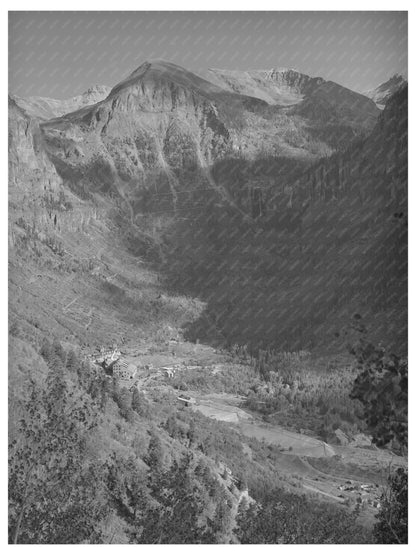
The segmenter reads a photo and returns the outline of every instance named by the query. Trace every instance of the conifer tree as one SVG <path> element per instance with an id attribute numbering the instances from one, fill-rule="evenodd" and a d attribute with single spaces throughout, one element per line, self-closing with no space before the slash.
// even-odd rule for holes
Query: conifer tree
<path id="1" fill-rule="evenodd" d="M 151 429 L 150 435 L 150 439 L 148 448 L 148 452 L 144 460 L 149 467 L 152 473 L 157 472 L 162 470 L 163 465 L 164 453 L 161 441 L 156 431 Z"/>
<path id="2" fill-rule="evenodd" d="M 147 418 L 149 415 L 149 406 L 148 402 L 143 394 L 136 388 L 134 388 L 132 398 L 131 406 L 132 410 L 136 412 L 140 417 Z"/>

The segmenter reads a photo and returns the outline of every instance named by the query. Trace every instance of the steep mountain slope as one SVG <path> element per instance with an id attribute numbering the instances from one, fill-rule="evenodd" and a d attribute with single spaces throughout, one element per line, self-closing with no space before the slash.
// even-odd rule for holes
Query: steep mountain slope
<path id="1" fill-rule="evenodd" d="M 42 147 L 41 133 L 38 120 L 29 116 L 23 109 L 18 106 L 14 98 L 9 97 L 8 104 L 9 169 L 9 199 L 17 209 L 21 207 L 21 203 L 28 201 L 30 196 L 36 197 L 47 190 L 56 191 L 59 187 L 61 180 L 49 158 Z"/>
<path id="2" fill-rule="evenodd" d="M 111 91 L 111 87 L 100 85 L 95 85 L 80 95 L 73 97 L 69 99 L 61 100 L 36 96 L 24 98 L 16 95 L 11 96 L 18 105 L 31 116 L 44 120 L 55 118 L 74 111 L 86 106 L 92 105 L 106 98 Z"/>
<path id="3" fill-rule="evenodd" d="M 284 156 L 304 161 L 330 154 L 335 148 L 358 134 L 369 132 L 375 123 L 378 111 L 372 101 L 336 85 L 312 79 L 306 76 L 286 75 L 285 82 L 292 92 L 306 94 L 305 98 L 294 107 L 271 106 L 261 99 L 228 91 L 174 64 L 159 60 L 143 64 L 129 76 L 113 88 L 107 98 L 94 105 L 41 124 L 45 148 L 62 177 L 89 189 L 115 193 L 125 201 L 132 220 L 143 210 L 143 194 L 171 195 L 170 208 L 177 209 L 183 174 L 197 173 L 197 179 L 203 186 L 216 188 L 218 194 L 232 205 L 232 201 L 222 188 L 216 186 L 210 174 L 210 167 L 217 161 L 234 155 L 254 160 L 258 156 Z M 274 80 L 280 83 L 278 74 Z"/>
<path id="4" fill-rule="evenodd" d="M 237 113 L 243 110 L 244 103 L 251 100 L 224 91 L 172 64 L 157 62 L 144 64 L 113 89 L 107 99 L 93 106 L 44 124 L 43 128 L 48 149 L 52 154 L 67 166 L 78 167 L 82 166 L 91 173 L 92 167 L 101 164 L 112 167 L 125 179 L 143 175 L 148 170 L 170 171 L 179 168 L 208 165 L 214 157 L 230 151 L 230 131 L 225 124 L 227 116 L 231 119 L 232 109 Z M 234 133 L 239 123 L 236 117 L 233 122 Z"/>
<path id="5" fill-rule="evenodd" d="M 189 329 L 192 337 L 209 337 L 239 343 L 261 343 L 287 349 L 312 347 L 342 349 L 336 335 L 356 312 L 365 317 L 375 338 L 401 351 L 406 351 L 407 145 L 407 90 L 403 89 L 392 98 L 370 136 L 356 141 L 347 149 L 313 165 L 305 171 L 278 173 L 279 161 L 264 160 L 251 168 L 235 158 L 214 172 L 224 186 L 234 191 L 238 202 L 251 204 L 256 224 L 251 228 L 235 213 L 210 206 L 210 210 L 193 212 L 190 222 L 184 222 L 168 239 L 173 254 L 169 262 L 172 274 L 177 273 L 177 282 L 209 302 L 203 320 Z"/>
<path id="6" fill-rule="evenodd" d="M 326 81 L 320 77 L 311 77 L 292 69 L 280 69 L 243 71 L 230 71 L 215 69 L 209 69 L 206 73 L 208 79 L 217 84 L 231 91 L 260 98 L 272 105 L 292 106 L 292 110 L 284 112 L 290 114 L 297 114 L 314 123 L 310 130 L 313 135 L 330 144 L 345 145 L 354 135 L 358 129 L 365 131 L 371 130 L 378 115 L 377 107 L 364 96 L 330 81 Z M 338 139 L 340 134 L 344 135 L 343 140 Z"/>
<path id="7" fill-rule="evenodd" d="M 390 79 L 373 89 L 368 90 L 362 93 L 371 99 L 376 103 L 379 108 L 383 109 L 390 98 L 399 90 L 407 84 L 407 82 L 404 77 L 398 74 L 394 74 Z"/>
<path id="8" fill-rule="evenodd" d="M 29 140 L 30 160 L 35 156 L 32 143 L 38 142 L 39 156 L 57 187 L 52 205 L 68 195 L 70 203 L 85 201 L 85 209 L 90 216 L 94 205 L 106 210 L 115 207 L 112 219 L 125 226 L 121 240 L 136 254 L 151 254 L 174 288 L 202 297 L 208 304 L 199 324 L 191 324 L 193 337 L 215 334 L 217 340 L 289 347 L 320 346 L 347 317 L 349 309 L 375 314 L 380 309 L 381 289 L 371 293 L 373 299 L 363 311 L 359 281 L 354 277 L 358 264 L 363 265 L 359 233 L 378 213 L 375 207 L 388 205 L 385 188 L 376 181 L 381 172 L 394 172 L 403 162 L 394 153 L 405 152 L 406 138 L 399 138 L 394 108 L 386 110 L 373 133 L 341 153 L 307 168 L 321 154 L 330 155 L 332 147 L 318 136 L 334 136 L 328 142 L 344 144 L 357 135 L 370 132 L 379 111 L 371 100 L 332 83 L 286 74 L 285 86 L 305 96 L 295 106 L 269 106 L 265 101 L 226 90 L 166 61 L 146 62 L 112 90 L 105 100 L 39 125 L 14 104 L 23 147 Z M 350 283 L 356 299 L 349 305 L 340 290 Z M 370 225 L 363 239 L 369 250 L 373 248 Z M 72 218 L 65 210 L 59 214 L 58 221 Z M 379 260 L 383 261 L 382 243 L 377 243 Z M 401 173 L 398 188 L 405 189 L 404 177 Z M 49 209 L 47 226 L 55 225 Z M 25 127 L 34 129 L 26 138 Z M 376 233 L 384 233 L 381 223 Z M 355 212 L 357 202 L 364 206 Z M 338 171 L 339 155 L 343 161 Z"/>
<path id="9" fill-rule="evenodd" d="M 333 301 L 336 307 L 334 314 L 342 307 L 351 307 L 355 304 L 358 313 L 369 315 L 375 333 L 380 341 L 389 339 L 396 348 L 405 352 L 407 343 L 407 114 L 407 86 L 392 96 L 372 133 L 366 140 L 354 142 L 346 152 L 340 153 L 310 169 L 295 185 L 294 205 L 309 206 L 302 220 L 303 233 L 308 239 L 311 258 L 321 251 L 319 245 L 325 244 L 322 233 L 323 223 L 329 243 L 325 257 L 327 270 L 334 272 L 331 280 L 329 271 L 327 286 L 334 287 Z"/>
<path id="10" fill-rule="evenodd" d="M 199 302 L 171 296 L 159 301 L 162 288 L 158 277 L 141 258 L 156 251 L 155 240 L 139 229 L 131 227 L 127 216 L 116 199 L 102 195 L 95 195 L 60 176 L 44 150 L 37 118 L 30 117 L 10 97 L 9 102 L 9 321 L 20 329 L 19 335 L 23 339 L 30 337 L 32 342 L 52 333 L 62 340 L 78 345 L 89 343 L 95 345 L 113 340 L 119 341 L 123 335 L 137 338 L 169 334 L 172 326 L 178 326 L 192 318 L 202 309 Z"/>
<path id="11" fill-rule="evenodd" d="M 294 114 L 299 115 L 316 124 L 310 131 L 319 139 L 325 139 L 330 145 L 335 143 L 338 147 L 344 147 L 360 132 L 365 134 L 372 130 L 379 115 L 379 111 L 373 102 L 363 95 L 350 90 L 331 81 L 325 81 L 312 89 L 292 110 Z"/>

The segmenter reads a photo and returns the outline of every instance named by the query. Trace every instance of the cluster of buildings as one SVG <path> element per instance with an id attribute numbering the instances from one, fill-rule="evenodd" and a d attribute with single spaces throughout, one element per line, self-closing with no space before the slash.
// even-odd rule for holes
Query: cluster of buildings
<path id="1" fill-rule="evenodd" d="M 379 496 L 379 492 L 375 490 L 377 490 L 379 486 L 378 485 L 364 484 L 354 484 L 348 479 L 345 484 L 338 486 L 338 490 L 342 491 L 354 493 L 356 494 L 355 500 L 357 505 L 368 505 L 378 509 L 380 508 Z M 344 495 L 340 495 L 340 497 L 344 497 Z"/>
<path id="2" fill-rule="evenodd" d="M 172 366 L 164 366 L 160 368 L 160 369 L 165 376 L 169 378 L 173 378 L 178 370 L 180 369 L 180 365 L 178 364 L 176 364 Z"/>
<path id="3" fill-rule="evenodd" d="M 112 349 L 106 350 L 101 349 L 98 355 L 93 356 L 93 362 L 104 369 L 105 373 L 110 376 L 113 376 L 121 380 L 133 381 L 136 376 L 138 370 L 136 365 L 130 362 L 122 356 L 121 352 L 116 348 Z"/>
<path id="4" fill-rule="evenodd" d="M 130 389 L 137 387 L 138 383 L 137 377 L 138 373 L 138 369 L 137 365 L 131 362 L 116 348 L 110 349 L 106 349 L 102 348 L 96 353 L 88 357 L 93 365 L 104 371 L 107 376 L 116 378 L 120 386 Z M 162 366 L 158 368 L 154 368 L 152 364 L 149 364 L 139 367 L 144 373 L 154 371 L 170 379 L 174 378 L 176 374 L 179 370 L 184 368 L 184 364 L 176 364 L 169 366 Z M 196 404 L 196 400 L 188 395 L 180 394 L 176 399 L 185 406 Z M 199 366 L 185 366 L 189 369 L 199 368 Z"/>

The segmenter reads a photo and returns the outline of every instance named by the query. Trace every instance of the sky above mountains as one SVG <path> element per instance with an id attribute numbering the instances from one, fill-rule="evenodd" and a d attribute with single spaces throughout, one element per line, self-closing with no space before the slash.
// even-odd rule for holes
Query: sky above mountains
<path id="1" fill-rule="evenodd" d="M 9 92 L 23 96 L 37 95 L 58 98 L 67 98 L 81 93 L 94 84 L 115 85 L 148 59 L 162 58 L 198 72 L 209 67 L 242 70 L 290 67 L 312 76 L 318 76 L 335 81 L 353 90 L 362 91 L 375 87 L 397 72 L 407 77 L 407 52 L 408 32 L 406 12 L 9 12 Z"/>

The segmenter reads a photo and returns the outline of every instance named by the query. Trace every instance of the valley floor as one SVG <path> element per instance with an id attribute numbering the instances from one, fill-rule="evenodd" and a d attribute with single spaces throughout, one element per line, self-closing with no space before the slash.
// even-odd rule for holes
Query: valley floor
<path id="1" fill-rule="evenodd" d="M 202 370 L 208 375 L 226 375 L 231 368 L 235 370 L 236 365 L 229 355 L 206 345 L 177 341 L 169 341 L 156 353 L 152 353 L 153 349 L 144 349 L 139 353 L 133 349 L 125 351 L 130 360 L 140 368 L 148 367 L 152 369 L 141 371 L 135 380 L 136 386 L 147 395 L 149 400 L 161 394 L 166 395 L 177 405 L 177 410 L 196 411 L 209 418 L 226 423 L 239 434 L 242 443 L 253 438 L 264 444 L 277 446 L 280 451 L 277 467 L 289 486 L 295 485 L 297 489 L 325 501 L 353 508 L 359 505 L 361 509 L 360 522 L 369 528 L 373 526 L 378 508 L 378 499 L 386 485 L 390 467 L 406 466 L 405 459 L 387 450 L 370 445 L 368 438 L 363 445 L 341 445 L 329 444 L 309 434 L 295 432 L 280 426 L 266 423 L 256 413 L 243 409 L 245 396 L 223 392 L 204 393 L 195 389 L 178 389 L 173 379 L 167 376 L 164 368 L 175 369 L 175 380 L 179 380 L 182 371 L 188 375 Z M 192 402 L 185 409 L 181 400 L 184 396 L 190 398 Z M 250 459 L 250 448 L 246 445 L 246 454 Z"/>

